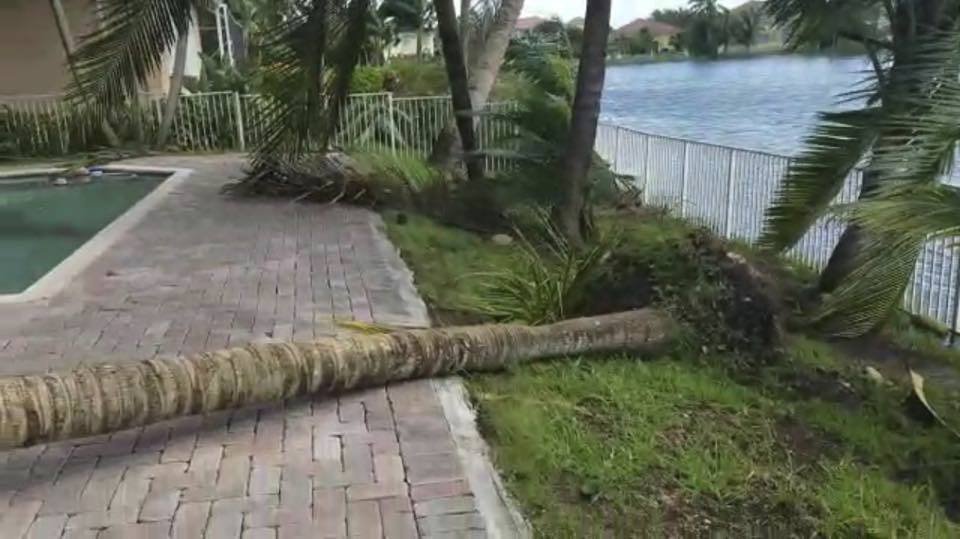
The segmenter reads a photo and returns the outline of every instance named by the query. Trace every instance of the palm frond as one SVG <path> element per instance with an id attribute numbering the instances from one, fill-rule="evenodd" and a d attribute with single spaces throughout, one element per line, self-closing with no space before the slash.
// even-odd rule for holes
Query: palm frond
<path id="1" fill-rule="evenodd" d="M 537 212 L 539 224 L 537 232 L 543 241 L 535 245 L 518 231 L 521 257 L 510 269 L 472 276 L 480 281 L 477 294 L 466 299 L 466 308 L 503 322 L 520 322 L 536 325 L 550 323 L 576 315 L 585 304 L 588 286 L 617 242 L 615 237 L 600 238 L 586 249 L 580 250 L 572 248 L 564 237 L 555 227 L 546 211 Z"/>
<path id="2" fill-rule="evenodd" d="M 444 181 L 444 176 L 441 171 L 421 159 L 409 155 L 378 151 L 368 151 L 366 152 L 352 152 L 351 156 L 363 170 L 359 171 L 373 181 L 387 180 L 394 183 L 403 184 L 412 192 L 417 193 Z"/>
<path id="3" fill-rule="evenodd" d="M 761 245 L 779 251 L 785 250 L 800 240 L 812 224 L 827 211 L 830 204 L 842 188 L 847 177 L 861 161 L 876 139 L 875 124 L 878 112 L 875 107 L 858 110 L 820 113 L 820 122 L 813 134 L 805 142 L 805 149 L 791 165 L 773 203 L 766 211 L 764 229 L 759 241 Z"/>
<path id="4" fill-rule="evenodd" d="M 955 235 L 960 229 L 960 193 L 956 188 L 936 183 L 950 173 L 955 161 L 955 150 L 960 138 L 960 31 L 939 33 L 917 43 L 911 50 L 913 62 L 891 70 L 882 113 L 877 115 L 874 127 L 878 134 L 870 165 L 872 184 L 858 202 L 836 208 L 838 213 L 864 233 L 853 271 L 825 302 L 814 318 L 840 336 L 857 336 L 881 324 L 898 305 L 914 271 L 918 257 L 927 239 Z"/>
<path id="5" fill-rule="evenodd" d="M 101 0 L 94 4 L 95 17 L 98 22 L 97 29 L 82 38 L 74 57 L 77 77 L 68 88 L 68 96 L 72 99 L 82 101 L 90 97 L 98 110 L 104 112 L 122 105 L 140 89 L 163 66 L 163 60 L 181 35 L 185 34 L 191 26 L 196 10 L 210 8 L 210 0 Z"/>
<path id="6" fill-rule="evenodd" d="M 853 204 L 842 206 L 836 209 L 852 222 L 872 232 L 877 238 L 904 237 L 915 239 L 950 237 L 960 235 L 960 189 L 954 186 L 942 184 L 917 185 L 911 182 L 892 185 L 884 187 L 873 196 Z"/>
<path id="7" fill-rule="evenodd" d="M 918 257 L 925 241 L 911 234 L 897 237 L 881 237 L 868 230 L 866 240 L 858 253 L 857 266 L 832 294 L 826 298 L 810 320 L 838 337 L 855 337 L 865 334 L 885 321 L 892 311 L 898 307 L 915 268 Z"/>
<path id="8" fill-rule="evenodd" d="M 825 40 L 837 36 L 869 43 L 886 48 L 891 46 L 876 25 L 871 25 L 884 11 L 883 0 L 766 0 L 765 8 L 776 24 L 786 30 L 786 43 L 794 48 L 810 44 L 818 45 Z"/>
<path id="9" fill-rule="evenodd" d="M 266 102 L 262 115 L 262 141 L 254 151 L 253 162 L 255 169 L 295 169 L 302 160 L 314 153 L 326 151 L 338 125 L 339 112 L 349 88 L 349 82 L 363 43 L 362 35 L 366 26 L 366 16 L 370 0 L 312 0 L 299 13 L 271 31 L 264 53 L 265 65 L 267 65 Z"/>

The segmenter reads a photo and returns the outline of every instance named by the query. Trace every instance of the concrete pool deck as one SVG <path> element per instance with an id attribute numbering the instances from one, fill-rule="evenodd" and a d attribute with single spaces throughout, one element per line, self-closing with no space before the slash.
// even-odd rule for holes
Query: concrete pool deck
<path id="1" fill-rule="evenodd" d="M 516 537 L 524 530 L 499 493 L 499 485 L 455 381 L 417 381 L 352 393 L 335 400 L 303 400 L 259 408 L 184 418 L 104 436 L 0 453 L 0 528 L 4 537 L 373 537 Z M 430 322 L 406 267 L 384 235 L 377 214 L 356 208 L 299 204 L 278 200 L 238 200 L 220 195 L 222 184 L 242 174 L 241 156 L 168 156 L 130 161 L 124 164 L 194 169 L 189 178 L 172 187 L 158 203 L 48 299 L 0 305 L 0 375 L 12 375 L 70 368 L 84 362 L 122 361 L 195 352 L 266 339 L 306 340 L 339 332 L 336 320 L 362 320 L 400 326 L 425 326 Z"/>

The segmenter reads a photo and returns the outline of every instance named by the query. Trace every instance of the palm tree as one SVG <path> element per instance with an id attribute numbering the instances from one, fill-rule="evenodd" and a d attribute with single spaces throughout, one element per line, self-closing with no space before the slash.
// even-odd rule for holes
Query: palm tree
<path id="1" fill-rule="evenodd" d="M 455 115 L 455 120 L 464 152 L 468 176 L 470 180 L 479 181 L 483 176 L 483 162 L 477 152 L 478 148 L 475 132 L 475 125 L 473 117 L 474 107 L 471 102 L 466 64 L 462 44 L 458 31 L 458 25 L 453 0 L 434 0 L 435 10 L 437 14 L 438 26 Z"/>
<path id="2" fill-rule="evenodd" d="M 716 37 L 717 31 L 715 27 L 722 24 L 720 21 L 722 8 L 719 4 L 718 0 L 689 0 L 688 7 L 695 14 L 694 28 L 695 32 L 702 33 L 700 37 L 704 51 L 711 57 L 715 57 L 718 45 Z M 724 30 L 721 26 L 720 31 Z"/>
<path id="3" fill-rule="evenodd" d="M 477 3 L 471 14 L 473 31 L 470 45 L 476 52 L 470 55 L 468 67 L 468 83 L 471 103 L 476 110 L 482 110 L 486 105 L 500 70 L 516 24 L 524 4 L 524 0 L 505 0 L 489 1 Z M 431 161 L 440 167 L 450 169 L 456 162 L 457 147 L 461 145 L 455 126 L 448 126 L 437 139 L 432 152 Z"/>
<path id="4" fill-rule="evenodd" d="M 736 42 L 744 46 L 748 55 L 752 46 L 757 41 L 759 30 L 761 13 L 753 7 L 748 7 L 740 13 L 735 23 L 733 30 L 733 37 Z"/>
<path id="5" fill-rule="evenodd" d="M 402 331 L 390 334 L 361 335 L 346 339 L 329 338 L 312 342 L 259 344 L 179 358 L 80 367 L 71 372 L 0 378 L 0 448 L 5 449 L 132 428 L 176 417 L 287 399 L 300 395 L 329 396 L 350 390 L 404 380 L 472 371 L 495 371 L 520 363 L 555 357 L 619 351 L 651 352 L 661 347 L 674 335 L 671 319 L 658 311 L 640 310 L 632 312 L 571 320 L 545 326 L 499 325 Z"/>
<path id="6" fill-rule="evenodd" d="M 587 0 L 583 46 L 580 58 L 567 150 L 561 168 L 563 203 L 558 207 L 557 216 L 560 228 L 573 247 L 583 246 L 587 224 L 585 213 L 589 192 L 587 177 L 592 161 L 605 74 L 606 55 L 610 30 L 611 0 Z"/>
<path id="7" fill-rule="evenodd" d="M 180 36 L 177 42 L 167 96 L 161 120 L 156 139 L 156 146 L 160 148 L 164 147 L 175 117 L 184 78 L 188 47 L 188 38 L 186 34 Z"/>
<path id="8" fill-rule="evenodd" d="M 787 27 L 792 45 L 821 42 L 825 33 L 857 41 L 865 47 L 874 69 L 868 84 L 854 94 L 865 104 L 859 109 L 821 114 L 821 123 L 807 142 L 807 147 L 792 166 L 772 206 L 768 209 L 766 225 L 760 243 L 779 251 L 797 243 L 811 225 L 825 213 L 855 166 L 867 162 L 859 196 L 867 201 L 893 183 L 906 182 L 919 186 L 936 182 L 953 153 L 952 144 L 924 145 L 929 127 L 943 125 L 942 119 L 929 118 L 932 112 L 944 113 L 939 104 L 960 73 L 960 56 L 956 52 L 956 33 L 960 10 L 957 0 L 903 0 L 891 4 L 878 0 L 845 5 L 847 9 L 839 9 L 835 3 L 769 0 L 768 8 L 776 20 Z M 871 279 L 856 278 L 874 243 L 857 219 L 850 222 L 819 280 L 819 292 L 833 294 L 822 308 L 836 321 L 860 311 L 850 331 L 859 332 L 882 321 L 885 314 L 898 304 L 909 275 L 886 265 L 873 266 Z M 901 243 L 896 259 L 902 262 L 901 269 L 915 262 L 923 242 Z M 887 17 L 886 24 L 875 24 L 876 16 Z M 882 290 L 872 288 L 882 282 Z"/>
<path id="9" fill-rule="evenodd" d="M 385 0 L 378 10 L 382 17 L 393 17 L 401 29 L 408 30 L 413 29 L 416 33 L 416 58 L 422 58 L 425 39 L 428 30 L 432 29 L 436 18 L 434 7 L 430 0 Z"/>

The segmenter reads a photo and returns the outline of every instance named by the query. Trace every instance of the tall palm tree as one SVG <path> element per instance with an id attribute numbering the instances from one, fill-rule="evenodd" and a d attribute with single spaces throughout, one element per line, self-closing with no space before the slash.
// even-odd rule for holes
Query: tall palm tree
<path id="1" fill-rule="evenodd" d="M 470 46 L 475 52 L 469 56 L 468 72 L 468 83 L 471 103 L 476 110 L 482 110 L 486 105 L 504 60 L 517 21 L 524 5 L 524 0 L 486 0 L 476 4 L 471 12 L 471 35 Z M 461 145 L 455 126 L 448 126 L 437 139 L 432 152 L 431 161 L 442 168 L 452 168 L 456 161 L 457 147 Z"/>
<path id="2" fill-rule="evenodd" d="M 458 32 L 458 23 L 453 0 L 434 0 L 434 5 L 437 16 L 438 26 L 455 115 L 455 120 L 464 152 L 468 176 L 470 180 L 479 181 L 483 176 L 483 160 L 479 157 L 473 115 L 474 107 L 471 101 L 466 63 L 464 58 L 463 45 Z"/>
<path id="3" fill-rule="evenodd" d="M 960 20 L 960 3 L 955 0 L 918 0 L 843 2 L 802 2 L 798 0 L 768 0 L 768 8 L 776 20 L 787 27 L 791 44 L 819 43 L 827 33 L 862 43 L 874 67 L 869 82 L 853 94 L 864 103 L 859 109 L 821 114 L 821 122 L 807 142 L 807 147 L 792 166 L 772 206 L 768 210 L 762 243 L 777 250 L 786 249 L 799 241 L 810 226 L 825 213 L 855 166 L 867 162 L 859 198 L 866 201 L 893 182 L 908 181 L 917 186 L 936 182 L 943 171 L 943 163 L 952 158 L 953 145 L 925 146 L 923 166 L 915 166 L 923 133 L 928 129 L 915 120 L 927 117 L 960 73 L 960 55 L 954 54 L 955 31 Z M 861 314 L 868 314 L 874 326 L 898 303 L 909 276 L 889 266 L 876 266 L 870 280 L 854 278 L 873 242 L 856 219 L 849 224 L 820 278 L 819 291 L 836 295 L 840 287 L 844 290 L 842 303 L 830 297 L 825 308 L 838 320 L 858 309 Z M 896 259 L 912 269 L 923 242 L 915 241 L 901 246 Z M 886 17 L 886 24 L 876 24 L 876 17 Z M 878 283 L 885 283 L 881 291 L 871 287 Z M 870 324 L 856 323 L 859 332 Z M 872 305 L 862 302 L 868 296 Z"/>
<path id="4" fill-rule="evenodd" d="M 718 0 L 689 0 L 688 6 L 695 16 L 694 30 L 704 33 L 701 39 L 702 45 L 706 50 L 710 57 L 715 57 L 718 46 L 717 33 L 724 31 L 723 15 L 722 14 L 723 9 Z"/>
<path id="5" fill-rule="evenodd" d="M 606 56 L 610 30 L 611 0 L 588 0 L 585 14 L 583 47 L 580 57 L 570 130 L 566 153 L 561 170 L 563 202 L 558 208 L 557 215 L 561 230 L 573 246 L 578 247 L 583 244 L 587 225 L 585 214 L 589 191 L 587 176 L 592 162 L 605 75 Z"/>
<path id="6" fill-rule="evenodd" d="M 176 113 L 178 106 L 184 78 L 188 49 L 188 36 L 184 34 L 179 37 L 175 49 L 174 58 L 167 96 L 156 139 L 156 147 L 163 148 L 169 135 Z"/>
<path id="7" fill-rule="evenodd" d="M 312 342 L 257 344 L 182 358 L 79 367 L 71 372 L 0 378 L 0 450 L 63 439 L 105 433 L 149 424 L 179 416 L 209 412 L 292 398 L 301 395 L 328 396 L 359 388 L 377 386 L 396 381 L 471 371 L 496 371 L 517 364 L 555 357 L 619 351 L 653 352 L 673 338 L 672 320 L 659 311 L 642 310 L 566 321 L 545 326 L 499 325 L 402 331 L 390 334 L 360 335 L 347 339 L 324 339 Z"/>
<path id="8" fill-rule="evenodd" d="M 379 8 L 381 16 L 394 18 L 401 29 L 413 29 L 416 33 L 416 58 L 422 58 L 427 31 L 432 29 L 437 16 L 431 0 L 385 0 Z"/>
<path id="9" fill-rule="evenodd" d="M 751 6 L 743 10 L 737 17 L 733 31 L 733 37 L 736 42 L 744 46 L 748 55 L 752 46 L 756 41 L 758 37 L 761 14 L 759 10 Z"/>

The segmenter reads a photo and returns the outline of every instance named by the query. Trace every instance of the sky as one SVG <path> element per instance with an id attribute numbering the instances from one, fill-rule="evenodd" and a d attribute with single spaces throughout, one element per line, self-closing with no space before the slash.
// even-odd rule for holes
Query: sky
<path id="1" fill-rule="evenodd" d="M 616 28 L 630 22 L 639 17 L 646 17 L 655 9 L 682 7 L 687 4 L 687 0 L 612 0 L 612 18 L 611 25 Z M 586 0 L 525 0 L 522 16 L 536 16 L 547 17 L 558 16 L 565 21 L 584 15 Z M 742 3 L 746 0 L 721 0 L 720 3 L 728 7 L 734 7 Z"/>

